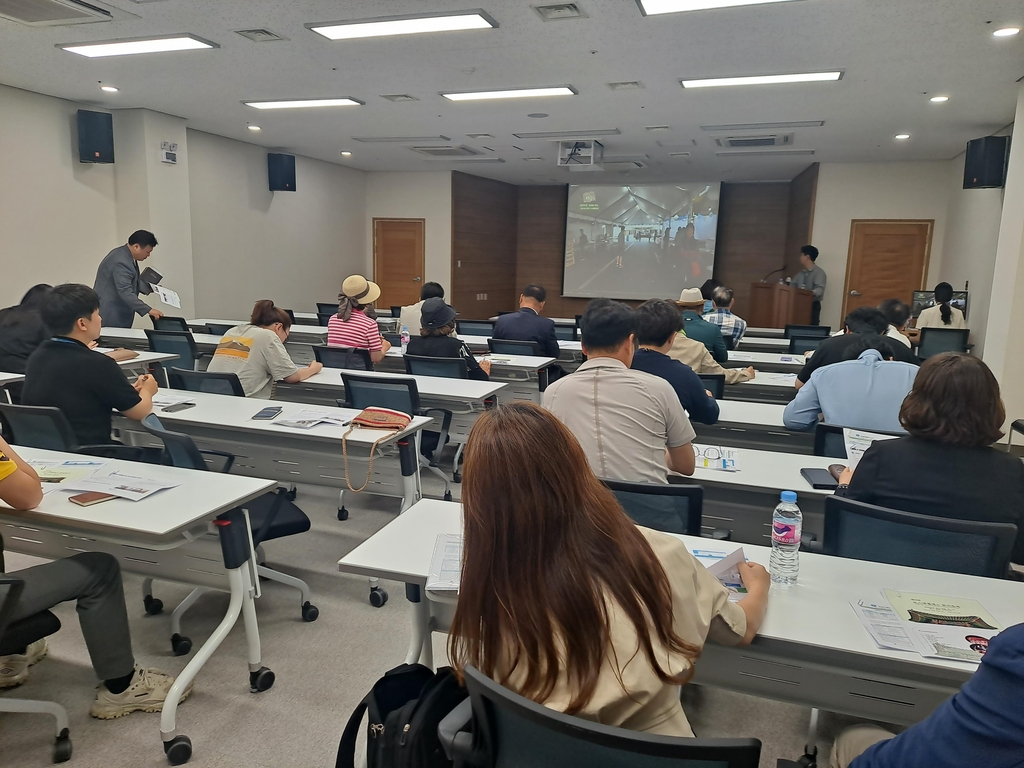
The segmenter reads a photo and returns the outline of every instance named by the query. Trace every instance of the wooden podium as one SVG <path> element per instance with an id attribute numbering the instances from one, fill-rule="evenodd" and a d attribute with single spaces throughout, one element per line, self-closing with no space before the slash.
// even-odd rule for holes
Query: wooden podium
<path id="1" fill-rule="evenodd" d="M 750 327 L 783 328 L 788 324 L 810 325 L 813 292 L 777 282 L 773 283 L 756 282 L 751 285 L 749 310 L 746 319 Z"/>

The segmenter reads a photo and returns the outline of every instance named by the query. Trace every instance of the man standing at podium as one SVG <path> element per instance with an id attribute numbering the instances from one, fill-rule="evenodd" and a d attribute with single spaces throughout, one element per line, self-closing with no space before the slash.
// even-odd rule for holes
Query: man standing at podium
<path id="1" fill-rule="evenodd" d="M 793 277 L 791 283 L 793 287 L 809 290 L 813 292 L 811 320 L 811 325 L 819 325 L 822 299 L 826 285 L 827 277 L 823 269 L 815 264 L 819 252 L 817 248 L 811 245 L 806 245 L 801 248 L 800 261 L 803 269 Z"/>

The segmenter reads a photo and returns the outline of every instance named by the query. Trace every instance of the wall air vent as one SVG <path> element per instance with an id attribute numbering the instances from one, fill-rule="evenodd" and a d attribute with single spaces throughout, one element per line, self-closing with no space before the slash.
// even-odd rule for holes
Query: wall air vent
<path id="1" fill-rule="evenodd" d="M 715 139 L 717 145 L 724 148 L 742 148 L 787 146 L 793 143 L 793 134 L 768 134 L 744 136 L 731 136 L 719 137 Z"/>
<path id="2" fill-rule="evenodd" d="M 408 148 L 414 151 L 431 157 L 444 159 L 474 157 L 483 154 L 474 149 L 466 146 L 443 145 L 445 146 L 413 146 Z"/>
<path id="3" fill-rule="evenodd" d="M 74 0 L 0 0 L 0 17 L 30 26 L 60 26 L 109 21 L 114 18 L 114 14 L 100 5 Z M 131 14 L 126 14 L 125 18 L 131 18 Z"/>

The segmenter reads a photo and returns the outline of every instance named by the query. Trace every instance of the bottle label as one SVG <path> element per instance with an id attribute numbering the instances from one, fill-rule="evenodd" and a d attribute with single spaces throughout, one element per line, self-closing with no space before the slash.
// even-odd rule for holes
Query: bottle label
<path id="1" fill-rule="evenodd" d="M 800 543 L 800 526 L 795 524 L 774 521 L 772 531 L 772 538 L 775 543 L 790 545 Z"/>

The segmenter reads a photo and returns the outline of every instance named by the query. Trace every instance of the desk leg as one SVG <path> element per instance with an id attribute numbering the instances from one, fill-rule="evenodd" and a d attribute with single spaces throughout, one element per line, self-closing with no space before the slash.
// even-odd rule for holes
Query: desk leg
<path id="1" fill-rule="evenodd" d="M 406 584 L 406 598 L 413 605 L 412 626 L 412 635 L 406 659 L 407 664 L 420 663 L 433 669 L 432 645 L 430 627 L 430 610 L 429 601 L 422 595 L 422 590 L 418 585 Z"/>
<path id="2" fill-rule="evenodd" d="M 404 512 L 419 500 L 420 495 L 419 488 L 419 465 L 417 457 L 416 440 L 406 438 L 397 442 L 402 476 L 403 490 L 403 499 L 400 513 Z"/>
<path id="3" fill-rule="evenodd" d="M 247 641 L 248 661 L 250 685 L 250 692 L 257 693 L 267 690 L 273 685 L 275 678 L 273 672 L 262 666 L 261 657 L 261 645 L 250 571 L 243 566 L 242 573 L 243 582 L 245 589 L 245 597 L 242 604 L 242 613 Z"/>

